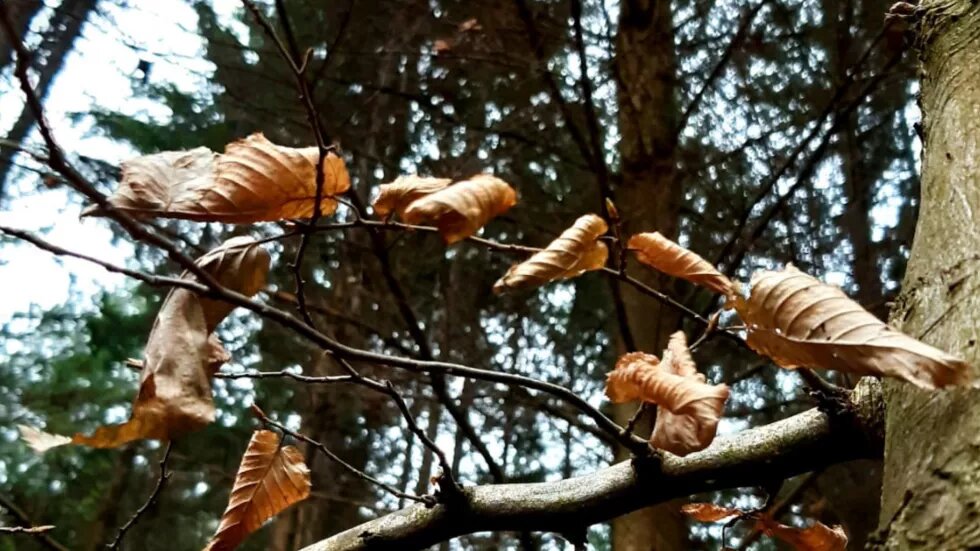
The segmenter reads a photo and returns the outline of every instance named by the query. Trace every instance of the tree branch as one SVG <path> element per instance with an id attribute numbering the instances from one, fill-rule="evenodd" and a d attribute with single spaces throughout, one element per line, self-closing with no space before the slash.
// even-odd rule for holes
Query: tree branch
<path id="1" fill-rule="evenodd" d="M 777 478 L 787 478 L 835 463 L 865 457 L 881 457 L 881 442 L 874 435 L 882 430 L 883 414 L 880 404 L 880 386 L 866 383 L 862 392 L 856 392 L 852 410 L 831 417 L 815 409 L 762 427 L 718 439 L 707 449 L 683 458 L 667 454 L 661 462 L 636 460 L 620 463 L 585 476 L 548 483 L 487 485 L 466 489 L 466 506 L 457 508 L 412 506 L 365 523 L 308 547 L 303 551 L 351 551 L 396 549 L 401 550 L 422 549 L 458 536 L 483 531 L 545 531 L 563 534 L 573 527 L 580 529 L 658 503 L 701 492 L 766 484 Z"/>

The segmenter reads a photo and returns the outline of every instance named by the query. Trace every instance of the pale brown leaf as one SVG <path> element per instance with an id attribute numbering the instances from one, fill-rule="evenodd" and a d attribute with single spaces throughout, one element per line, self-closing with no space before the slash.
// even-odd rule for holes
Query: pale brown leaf
<path id="1" fill-rule="evenodd" d="M 598 239 L 609 229 L 603 219 L 593 214 L 589 214 L 581 217 L 543 250 L 536 253 L 527 260 L 510 268 L 506 274 L 495 283 L 493 290 L 498 293 L 508 290 L 537 287 L 551 281 L 576 277 L 586 271 L 600 269 L 605 265 L 608 255 L 608 248 Z"/>
<path id="2" fill-rule="evenodd" d="M 728 518 L 744 514 L 740 509 L 725 507 L 710 503 L 698 502 L 700 503 L 689 503 L 682 506 L 680 510 L 684 514 L 700 522 L 716 522 Z"/>
<path id="3" fill-rule="evenodd" d="M 451 244 L 471 236 L 492 219 L 506 211 L 516 204 L 516 192 L 504 181 L 488 174 L 481 174 L 464 181 L 458 182 L 442 190 L 423 197 L 413 202 L 405 209 L 403 220 L 410 224 L 434 223 L 447 243 Z"/>
<path id="4" fill-rule="evenodd" d="M 372 206 L 376 214 L 383 219 L 393 213 L 397 214 L 399 218 L 403 218 L 405 209 L 414 201 L 422 197 L 441 190 L 449 186 L 452 180 L 448 179 L 428 177 L 413 176 L 402 176 L 390 183 L 379 185 L 379 193 Z"/>
<path id="5" fill-rule="evenodd" d="M 641 400 L 659 405 L 657 418 L 650 442 L 654 447 L 682 456 L 704 449 L 713 441 L 725 403 L 730 393 L 728 385 L 709 385 L 702 374 L 698 373 L 682 332 L 672 335 L 662 361 L 653 355 L 640 352 L 629 353 L 620 358 L 614 370 L 607 375 L 606 395 L 615 403 Z"/>
<path id="6" fill-rule="evenodd" d="M 703 258 L 662 235 L 658 232 L 634 234 L 628 242 L 628 248 L 635 252 L 639 261 L 659 271 L 669 275 L 687 280 L 710 289 L 718 293 L 728 296 L 733 293 L 733 284 L 731 280 L 717 270 Z"/>
<path id="7" fill-rule="evenodd" d="M 216 533 L 207 546 L 205 551 L 229 551 L 235 548 L 250 534 L 262 526 L 266 521 L 291 505 L 308 498 L 311 489 L 310 472 L 304 461 L 302 453 L 294 446 L 280 446 L 280 439 L 277 433 L 266 430 L 259 430 L 254 432 L 242 459 L 228 503 Z"/>
<path id="8" fill-rule="evenodd" d="M 799 528 L 782 524 L 764 516 L 758 521 L 757 526 L 759 530 L 768 536 L 774 537 L 787 543 L 797 551 L 845 551 L 848 539 L 841 525 L 830 527 L 818 522 L 807 528 Z"/>
<path id="9" fill-rule="evenodd" d="M 807 367 L 839 370 L 860 375 L 877 375 L 901 379 L 926 389 L 969 383 L 973 377 L 970 366 L 966 362 L 889 327 L 846 296 L 839 288 L 821 282 L 789 265 L 780 272 L 760 270 L 751 279 L 751 294 L 747 299 L 740 297 L 735 301 L 735 309 L 747 326 L 749 346 L 785 368 Z"/>
<path id="10" fill-rule="evenodd" d="M 315 147 L 297 149 L 275 145 L 259 133 L 227 145 L 224 154 L 217 154 L 203 147 L 188 151 L 164 152 L 137 158 L 123 163 L 120 186 L 108 200 L 116 208 L 135 215 L 231 223 L 247 223 L 309 217 L 313 215 L 316 187 L 315 176 L 319 152 Z M 331 197 L 344 193 L 350 186 L 350 179 L 342 159 L 330 152 L 324 162 L 324 180 L 321 211 L 328 215 L 336 209 L 337 202 Z M 104 214 L 97 206 L 84 210 L 82 215 L 99 215 Z"/>
<path id="11" fill-rule="evenodd" d="M 218 300 L 204 298 L 187 289 L 174 288 L 162 304 L 144 350 L 139 391 L 134 401 L 131 418 L 123 424 L 99 427 L 91 436 L 78 433 L 70 439 L 37 431 L 21 434 L 31 447 L 42 451 L 54 446 L 70 443 L 100 448 L 116 447 L 133 440 L 149 439 L 169 440 L 182 434 L 202 428 L 214 420 L 215 410 L 212 399 L 210 379 L 217 367 L 215 363 L 227 360 L 227 353 L 210 334 L 235 306 Z M 231 239 L 198 259 L 197 264 L 230 289 L 252 296 L 264 287 L 270 261 L 269 254 L 250 238 L 239 237 Z"/>

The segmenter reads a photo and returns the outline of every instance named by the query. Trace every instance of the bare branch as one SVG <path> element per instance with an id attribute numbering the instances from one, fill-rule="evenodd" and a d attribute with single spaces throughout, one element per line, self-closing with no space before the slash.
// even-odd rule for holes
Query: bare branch
<path id="1" fill-rule="evenodd" d="M 4 496 L 0 495 L 0 506 L 12 517 L 18 522 L 24 525 L 34 527 L 34 523 L 24 511 L 10 500 Z M 54 539 L 44 531 L 32 534 L 37 541 L 49 549 L 56 551 L 68 551 L 68 548 Z"/>
<path id="2" fill-rule="evenodd" d="M 107 547 L 111 551 L 119 549 L 123 539 L 128 531 L 135 525 L 146 511 L 156 503 L 164 487 L 171 477 L 172 473 L 167 471 L 167 463 L 173 447 L 173 440 L 167 442 L 166 448 L 159 463 L 160 469 L 159 477 L 153 490 L 146 500 L 134 513 L 131 517 L 119 530 L 115 538 Z"/>
<path id="3" fill-rule="evenodd" d="M 881 457 L 881 441 L 865 436 L 881 430 L 880 387 L 869 383 L 853 404 L 856 414 L 828 415 L 816 410 L 811 410 L 784 420 L 717 440 L 707 449 L 683 458 L 667 455 L 662 461 L 638 460 L 623 462 L 584 476 L 549 483 L 488 485 L 467 489 L 465 493 L 467 507 L 451 509 L 441 505 L 430 509 L 420 506 L 409 507 L 361 525 L 308 547 L 304 551 L 406 550 L 419 549 L 462 535 L 483 531 L 544 531 L 565 534 L 570 527 L 586 527 L 650 505 L 697 493 L 728 488 L 757 486 L 821 468 L 829 464 L 864 457 Z"/>

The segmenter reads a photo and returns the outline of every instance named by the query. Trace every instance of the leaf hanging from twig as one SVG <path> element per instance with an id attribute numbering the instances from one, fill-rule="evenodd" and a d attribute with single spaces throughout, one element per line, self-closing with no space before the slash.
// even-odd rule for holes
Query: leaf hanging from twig
<path id="1" fill-rule="evenodd" d="M 167 297 L 158 314 L 144 350 L 139 391 L 134 401 L 131 418 L 126 423 L 100 427 L 90 436 L 79 433 L 70 438 L 49 434 L 27 427 L 20 428 L 23 439 L 39 453 L 55 446 L 70 443 L 100 448 L 116 447 L 132 440 L 147 438 L 169 440 L 181 434 L 202 428 L 213 421 L 215 414 L 211 393 L 210 379 L 216 368 L 215 363 L 226 359 L 227 353 L 210 335 L 234 306 L 225 302 L 204 298 L 187 289 L 174 288 Z M 250 238 L 236 237 L 198 259 L 197 264 L 211 274 L 224 286 L 246 295 L 253 295 L 264 286 L 270 262 L 269 254 Z"/>
<path id="2" fill-rule="evenodd" d="M 404 211 L 413 201 L 441 190 L 449 186 L 452 179 L 414 176 L 402 176 L 390 183 L 379 185 L 379 194 L 373 202 L 372 207 L 377 215 L 383 219 L 394 213 L 400 218 L 404 218 Z"/>
<path id="3" fill-rule="evenodd" d="M 593 214 L 589 214 L 581 217 L 543 250 L 536 253 L 527 260 L 510 268 L 506 274 L 495 283 L 493 290 L 498 293 L 508 290 L 537 287 L 551 281 L 575 277 L 586 271 L 600 269 L 605 265 L 608 255 L 608 247 L 598 239 L 609 229 L 603 219 Z"/>
<path id="4" fill-rule="evenodd" d="M 228 145 L 223 154 L 217 154 L 204 147 L 186 151 L 166 152 L 140 157 L 123 163 L 120 186 L 107 201 L 116 208 L 137 215 L 211 222 L 246 223 L 311 217 L 313 213 L 316 193 L 316 167 L 320 151 L 315 147 L 295 149 L 274 144 L 258 133 Z M 330 151 L 324 161 L 324 179 L 321 204 L 322 214 L 332 214 L 338 203 L 331 198 L 350 188 L 350 179 L 342 159 Z M 83 215 L 104 215 L 99 207 L 93 206 L 83 211 Z"/>
<path id="5" fill-rule="evenodd" d="M 413 201 L 405 210 L 403 220 L 410 224 L 420 224 L 430 222 L 437 226 L 446 242 L 451 244 L 471 236 L 492 219 L 506 211 L 516 204 L 516 193 L 512 187 L 502 180 L 487 174 L 480 174 Z"/>
<path id="6" fill-rule="evenodd" d="M 709 385 L 702 374 L 698 373 L 686 345 L 683 333 L 679 332 L 672 336 L 662 361 L 652 354 L 637 352 L 626 354 L 619 359 L 614 370 L 607 375 L 606 394 L 614 404 L 638 400 L 657 404 L 660 408 L 650 443 L 658 448 L 683 456 L 705 448 L 713 441 L 724 406 L 730 392 L 726 384 Z"/>
<path id="7" fill-rule="evenodd" d="M 657 270 L 672 276 L 684 279 L 708 288 L 718 293 L 728 296 L 733 293 L 733 282 L 700 256 L 665 237 L 658 232 L 634 234 L 628 242 L 628 249 L 633 250 L 636 254 L 639 261 Z"/>
<path id="8" fill-rule="evenodd" d="M 261 527 L 263 523 L 291 505 L 309 497 L 311 487 L 310 472 L 303 459 L 302 453 L 295 446 L 281 446 L 278 433 L 266 430 L 257 430 L 253 434 L 242 459 L 228 503 L 215 536 L 211 539 L 205 551 L 229 551 L 235 548 L 250 534 Z"/>
<path id="9" fill-rule="evenodd" d="M 755 528 L 767 536 L 779 539 L 790 545 L 797 551 L 845 551 L 848 537 L 841 526 L 829 527 L 817 521 L 811 527 L 801 528 L 785 525 L 775 520 L 766 512 L 744 510 L 720 506 L 710 503 L 689 503 L 681 507 L 681 512 L 700 522 L 715 522 L 734 517 L 755 521 Z"/>
<path id="10" fill-rule="evenodd" d="M 839 288 L 823 283 L 789 265 L 780 272 L 761 270 L 756 272 L 751 279 L 751 295 L 746 299 L 738 296 L 734 308 L 748 327 L 748 346 L 786 368 L 808 367 L 839 370 L 860 375 L 877 375 L 901 379 L 926 389 L 969 383 L 972 379 L 971 367 L 964 361 L 895 330 L 879 320 L 845 295 Z"/>

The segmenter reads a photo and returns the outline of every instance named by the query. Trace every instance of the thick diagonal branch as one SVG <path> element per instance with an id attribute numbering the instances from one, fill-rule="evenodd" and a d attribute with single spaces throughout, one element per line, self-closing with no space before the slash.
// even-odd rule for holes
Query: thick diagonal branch
<path id="1" fill-rule="evenodd" d="M 817 410 L 811 410 L 781 421 L 719 439 L 709 448 L 683 458 L 668 455 L 659 463 L 655 460 L 623 462 L 581 477 L 546 483 L 486 485 L 465 489 L 465 507 L 412 506 L 360 525 L 308 547 L 303 551 L 351 551 L 396 549 L 401 550 L 422 549 L 458 536 L 483 531 L 541 531 L 561 533 L 599 523 L 641 508 L 682 496 L 721 489 L 762 485 L 844 461 L 865 457 L 880 457 L 883 415 L 879 385 L 866 382 L 856 392 L 852 409 L 829 416 Z"/>

